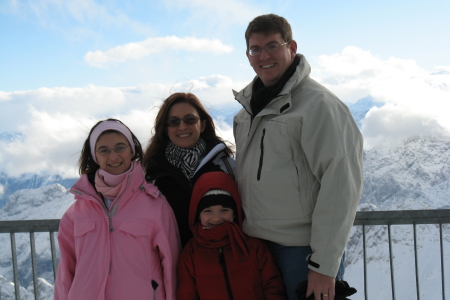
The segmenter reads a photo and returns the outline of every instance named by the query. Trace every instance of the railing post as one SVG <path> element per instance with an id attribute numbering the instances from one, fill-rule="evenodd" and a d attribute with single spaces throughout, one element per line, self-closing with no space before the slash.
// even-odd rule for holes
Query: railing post
<path id="1" fill-rule="evenodd" d="M 30 236 L 31 254 L 32 268 L 33 280 L 34 290 L 35 300 L 39 300 L 38 282 L 37 277 L 36 255 L 35 246 L 34 232 L 30 232 Z"/>
<path id="2" fill-rule="evenodd" d="M 390 265 L 391 277 L 391 281 L 392 299 L 395 300 L 395 292 L 394 273 L 393 261 L 392 246 L 391 230 L 391 226 L 389 223 L 388 226 L 388 231 L 389 247 Z"/>
<path id="3" fill-rule="evenodd" d="M 444 263 L 444 255 L 443 238 L 442 223 L 439 224 L 440 234 L 440 247 L 441 261 L 441 265 L 442 283 L 442 299 L 446 300 L 445 299 L 445 282 Z"/>
<path id="4" fill-rule="evenodd" d="M 418 300 L 420 300 L 420 290 L 419 277 L 418 262 L 417 243 L 417 238 L 416 225 L 414 222 L 413 227 L 414 245 L 414 249 L 415 267 L 416 287 L 417 299 Z"/>
<path id="5" fill-rule="evenodd" d="M 20 291 L 19 287 L 20 287 L 18 275 L 17 252 L 16 254 L 16 252 L 15 233 L 11 232 L 13 233 L 10 233 L 11 247 L 12 260 L 13 268 L 14 286 L 15 290 L 15 296 L 16 300 L 20 300 Z"/>
<path id="6" fill-rule="evenodd" d="M 57 262 L 56 259 L 56 250 L 55 243 L 54 232 L 52 231 L 50 231 L 50 239 L 51 247 L 52 263 L 53 271 L 54 283 L 56 280 Z"/>
<path id="7" fill-rule="evenodd" d="M 363 241 L 363 261 L 364 279 L 364 286 L 365 300 L 368 300 L 368 296 L 367 281 L 367 273 L 366 248 L 366 239 L 365 230 L 365 226 L 363 223 L 362 227 Z"/>

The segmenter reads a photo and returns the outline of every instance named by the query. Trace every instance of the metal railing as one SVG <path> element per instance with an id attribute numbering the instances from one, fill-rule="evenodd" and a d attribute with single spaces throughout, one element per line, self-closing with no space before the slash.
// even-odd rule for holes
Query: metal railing
<path id="1" fill-rule="evenodd" d="M 417 299 L 420 300 L 420 293 L 418 263 L 416 225 L 423 224 L 434 224 L 439 225 L 441 274 L 442 282 L 442 299 L 445 299 L 445 290 L 443 232 L 443 224 L 450 224 L 450 209 L 442 210 L 421 210 L 399 211 L 375 211 L 357 212 L 353 226 L 362 226 L 364 273 L 364 291 L 365 299 L 369 299 L 367 285 L 367 264 L 366 241 L 366 226 L 379 225 L 387 225 L 388 229 L 391 287 L 392 291 L 392 300 L 396 299 L 392 248 L 391 227 L 393 225 L 408 224 L 413 225 L 415 268 Z M 31 256 L 34 291 L 34 298 L 39 300 L 39 291 L 37 281 L 37 277 L 35 239 L 34 233 L 39 232 L 48 232 L 50 236 L 50 244 L 52 260 L 53 274 L 53 278 L 55 278 L 57 266 L 57 257 L 54 234 L 58 229 L 60 219 L 52 220 L 33 220 L 11 221 L 0 221 L 0 233 L 10 233 L 12 261 L 15 293 L 16 300 L 20 299 L 19 282 L 19 273 L 17 261 L 17 254 L 15 233 L 29 233 L 30 237 Z M 1 300 L 1 290 L 0 292 L 0 300 Z"/>
<path id="2" fill-rule="evenodd" d="M 390 274 L 392 298 L 394 300 L 396 299 L 395 288 L 393 259 L 391 229 L 391 225 L 413 225 L 414 255 L 414 263 L 417 300 L 421 300 L 420 293 L 417 242 L 417 234 L 416 227 L 420 224 L 434 224 L 439 225 L 439 236 L 440 254 L 442 299 L 445 300 L 445 281 L 444 258 L 444 253 L 443 224 L 450 224 L 450 209 L 444 209 L 442 210 L 414 210 L 392 211 L 376 211 L 358 212 L 354 222 L 354 226 L 362 226 L 363 248 L 364 276 L 364 291 L 365 299 L 368 300 L 367 276 L 366 231 L 366 226 L 377 225 L 387 225 L 388 230 Z"/>
<path id="3" fill-rule="evenodd" d="M 17 260 L 17 249 L 15 235 L 17 233 L 29 233 L 30 239 L 31 257 L 34 293 L 35 300 L 39 300 L 39 295 L 36 257 L 35 236 L 35 232 L 48 232 L 50 236 L 50 243 L 53 272 L 53 280 L 56 276 L 57 261 L 56 256 L 56 251 L 54 233 L 58 231 L 60 219 L 52 219 L 50 220 L 26 220 L 4 221 L 0 221 L 0 233 L 9 233 L 10 235 L 13 272 L 15 295 L 16 300 L 20 300 L 20 295 L 19 270 Z M 0 291 L 0 300 L 1 300 L 1 289 Z"/>

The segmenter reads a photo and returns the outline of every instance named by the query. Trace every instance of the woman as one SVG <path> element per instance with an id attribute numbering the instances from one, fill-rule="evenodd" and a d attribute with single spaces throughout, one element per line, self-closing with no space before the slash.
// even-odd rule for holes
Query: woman
<path id="1" fill-rule="evenodd" d="M 178 224 L 182 246 L 186 244 L 192 236 L 188 221 L 188 215 L 190 199 L 194 183 L 204 173 L 215 171 L 222 171 L 234 176 L 234 162 L 231 148 L 225 144 L 223 140 L 217 136 L 212 118 L 195 95 L 188 93 L 176 93 L 169 96 L 163 103 L 155 119 L 154 134 L 144 154 L 144 166 L 147 181 L 154 183 L 165 196 L 173 210 Z"/>
<path id="2" fill-rule="evenodd" d="M 84 144 L 79 161 L 79 170 L 81 177 L 71 189 L 76 200 L 67 210 L 60 221 L 58 239 L 61 254 L 55 284 L 54 299 L 118 299 L 175 299 L 176 278 L 175 270 L 180 250 L 177 225 L 172 210 L 164 197 L 155 186 L 145 181 L 142 168 L 139 162 L 143 154 L 141 146 L 134 134 L 120 121 L 113 119 L 97 122 L 91 130 Z"/>

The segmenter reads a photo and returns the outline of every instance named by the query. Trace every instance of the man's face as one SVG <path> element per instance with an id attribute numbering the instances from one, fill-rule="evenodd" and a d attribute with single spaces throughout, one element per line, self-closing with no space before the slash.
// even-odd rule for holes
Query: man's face
<path id="1" fill-rule="evenodd" d="M 268 53 L 264 48 L 270 45 L 277 44 L 282 44 L 286 42 L 282 38 L 280 33 L 273 34 L 257 33 L 250 34 L 249 43 L 249 49 L 258 47 L 262 49 L 261 54 L 251 57 L 247 51 L 246 54 L 252 67 L 258 76 L 262 81 L 266 87 L 275 85 L 281 78 L 292 63 L 297 51 L 297 45 L 295 41 L 292 41 L 285 45 L 280 46 L 276 52 Z"/>

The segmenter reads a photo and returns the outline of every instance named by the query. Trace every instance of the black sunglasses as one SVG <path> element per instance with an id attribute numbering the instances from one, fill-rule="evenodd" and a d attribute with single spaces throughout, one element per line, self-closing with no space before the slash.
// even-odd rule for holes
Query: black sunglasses
<path id="1" fill-rule="evenodd" d="M 193 125 L 197 123 L 200 119 L 200 118 L 194 115 L 190 115 L 188 116 L 187 116 L 182 119 L 175 117 L 169 118 L 166 122 L 167 126 L 170 127 L 178 127 L 181 123 L 182 120 L 185 125 Z"/>

